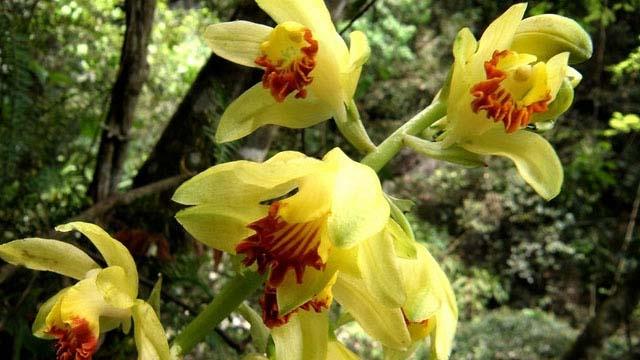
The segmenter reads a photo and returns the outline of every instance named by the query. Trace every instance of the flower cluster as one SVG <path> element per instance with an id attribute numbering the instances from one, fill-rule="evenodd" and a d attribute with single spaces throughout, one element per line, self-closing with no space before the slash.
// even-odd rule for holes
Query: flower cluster
<path id="1" fill-rule="evenodd" d="M 204 37 L 214 53 L 234 62 L 264 70 L 262 80 L 230 104 L 219 121 L 215 140 L 223 143 L 244 137 L 263 125 L 272 124 L 301 129 L 333 117 L 344 138 L 367 156 L 358 163 L 337 147 L 318 160 L 294 151 L 282 151 L 264 162 L 236 161 L 213 166 L 179 186 L 172 200 L 187 207 L 176 214 L 177 221 L 198 241 L 238 257 L 242 272 L 256 272 L 265 278 L 261 297 L 262 321 L 270 331 L 277 359 L 353 359 L 357 357 L 334 337 L 328 311 L 334 302 L 384 347 L 389 358 L 406 358 L 428 337 L 433 359 L 449 358 L 459 315 L 450 281 L 423 244 L 417 243 L 405 216 L 383 191 L 376 172 L 404 145 L 432 157 L 468 165 L 481 164 L 480 155 L 498 155 L 510 158 L 526 182 L 546 200 L 558 195 L 564 178 L 561 163 L 551 145 L 534 130 L 548 129 L 569 107 L 581 75 L 568 64 L 586 60 L 592 53 L 590 38 L 575 21 L 556 15 L 540 15 L 522 20 L 527 4 L 515 4 L 493 22 L 478 41 L 467 28 L 458 33 L 453 48 L 454 62 L 448 82 L 432 104 L 376 147 L 366 134 L 353 99 L 362 67 L 371 53 L 364 33 L 352 31 L 349 48 L 337 33 L 323 0 L 257 0 L 258 5 L 276 21 L 275 28 L 240 20 L 208 26 Z M 94 224 L 75 222 L 57 227 L 59 231 L 79 230 L 97 247 L 108 267 L 102 268 L 78 248 L 57 240 L 29 238 L 0 245 L 0 259 L 33 269 L 51 271 L 79 280 L 42 304 L 32 328 L 37 337 L 56 339 L 57 359 L 91 359 L 99 346 L 101 334 L 119 327 L 129 333 L 133 317 L 135 339 L 140 359 L 167 359 L 183 353 L 179 339 L 170 352 L 162 326 L 152 306 L 138 298 L 138 275 L 134 261 L 125 247 Z"/>

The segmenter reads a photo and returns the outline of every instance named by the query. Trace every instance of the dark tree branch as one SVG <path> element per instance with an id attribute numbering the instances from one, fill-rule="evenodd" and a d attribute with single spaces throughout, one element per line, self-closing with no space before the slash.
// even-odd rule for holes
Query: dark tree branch
<path id="1" fill-rule="evenodd" d="M 342 28 L 339 32 L 340 36 L 341 35 L 349 29 L 351 28 L 351 26 L 373 6 L 377 0 L 370 0 L 369 2 L 363 5 L 360 9 L 350 20 L 347 25 Z"/>
<path id="2" fill-rule="evenodd" d="M 252 69 L 234 64 L 215 55 L 211 56 L 201 70 L 170 120 L 147 160 L 139 170 L 134 180 L 134 186 L 140 186 L 181 173 L 185 167 L 190 170 L 201 170 L 211 165 L 207 161 L 213 145 L 204 130 L 215 124 L 211 118 L 221 113 L 229 100 L 233 99 L 257 80 L 254 76 Z M 234 12 L 232 19 L 239 18 L 264 23 L 267 19 L 254 2 L 243 2 Z"/>
<path id="3" fill-rule="evenodd" d="M 143 85 L 146 81 L 148 76 L 147 49 L 150 39 L 156 4 L 156 0 L 126 0 L 124 5 L 126 14 L 126 30 L 121 53 L 119 72 L 111 93 L 111 100 L 102 133 L 93 179 L 89 189 L 89 194 L 95 202 L 105 199 L 115 192 L 121 175 L 129 141 L 129 133 L 133 121 L 135 109 Z"/>
<path id="4" fill-rule="evenodd" d="M 613 294 L 606 298 L 589 321 L 570 349 L 563 355 L 563 360 L 584 359 L 596 359 L 598 354 L 602 350 L 602 346 L 605 340 L 616 332 L 621 325 L 627 321 L 640 301 L 640 288 L 637 283 L 640 278 L 640 265 L 636 264 L 634 269 L 625 274 L 625 263 L 624 259 L 619 265 L 616 275 L 616 281 Z M 624 242 L 621 251 L 623 256 L 630 258 L 636 258 L 640 255 L 638 244 L 631 246 L 633 236 L 640 205 L 640 183 L 637 189 L 626 230 Z"/>
<path id="5" fill-rule="evenodd" d="M 163 192 L 174 188 L 190 177 L 192 175 L 187 174 L 183 175 L 178 175 L 136 188 L 124 193 L 115 194 L 97 203 L 73 218 L 69 219 L 69 221 L 91 221 L 99 218 L 99 217 L 117 206 L 127 205 L 141 198 L 146 196 Z"/>

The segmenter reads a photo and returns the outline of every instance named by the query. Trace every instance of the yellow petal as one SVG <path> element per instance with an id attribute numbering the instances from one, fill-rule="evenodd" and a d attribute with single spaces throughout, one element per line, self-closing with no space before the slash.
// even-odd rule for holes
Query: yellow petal
<path id="1" fill-rule="evenodd" d="M 330 259 L 327 263 L 324 270 L 320 271 L 308 266 L 305 270 L 302 283 L 298 284 L 296 278 L 294 271 L 288 271 L 281 285 L 277 287 L 277 299 L 280 315 L 284 315 L 297 308 L 308 301 L 323 290 L 332 281 L 337 270 L 336 265 Z"/>
<path id="2" fill-rule="evenodd" d="M 499 17 L 490 24 L 485 31 L 479 41 L 478 50 L 474 58 L 474 71 L 481 67 L 483 62 L 491 58 L 494 51 L 500 51 L 509 49 L 527 6 L 527 3 L 521 3 L 512 6 Z"/>
<path id="3" fill-rule="evenodd" d="M 410 335 L 406 327 L 402 311 L 398 308 L 389 308 L 375 301 L 374 297 L 369 293 L 361 279 L 353 277 L 341 272 L 333 288 L 335 298 L 358 322 L 361 326 L 369 335 L 378 340 L 386 346 L 398 349 L 406 349 L 411 343 Z"/>
<path id="4" fill-rule="evenodd" d="M 55 307 L 57 312 L 59 316 L 60 299 L 64 295 L 68 288 L 64 288 L 57 293 L 51 297 L 40 306 L 32 327 L 32 333 L 37 337 L 41 338 L 50 339 L 54 336 L 49 335 L 45 332 L 48 327 L 47 323 L 47 319 Z"/>
<path id="5" fill-rule="evenodd" d="M 328 232 L 333 243 L 339 247 L 349 247 L 375 235 L 386 225 L 390 210 L 381 188 L 377 174 L 370 168 L 348 158 L 339 148 L 334 148 L 323 158 L 327 163 L 332 164 L 337 168 L 332 202 L 331 213 L 328 219 Z"/>
<path id="6" fill-rule="evenodd" d="M 331 118 L 333 112 L 333 108 L 317 96 L 316 97 L 310 88 L 305 99 L 298 99 L 293 96 L 289 96 L 281 103 L 276 102 L 269 89 L 265 89 L 261 83 L 255 85 L 241 95 L 229 105 L 221 117 L 215 137 L 216 142 L 221 143 L 232 141 L 244 137 L 263 125 L 274 124 L 291 128 L 305 128 Z"/>
<path id="7" fill-rule="evenodd" d="M 272 18 L 278 23 L 282 23 L 288 21 L 294 21 L 308 27 L 313 31 L 328 33 L 329 32 L 336 33 L 335 28 L 332 22 L 328 9 L 322 0 L 307 0 L 303 1 L 295 0 L 256 0 L 257 4 Z"/>
<path id="8" fill-rule="evenodd" d="M 310 311 L 301 310 L 290 318 L 287 324 L 272 329 L 271 333 L 275 344 L 276 356 L 277 360 L 323 360 L 327 359 L 328 334 L 329 330 L 327 312 L 317 313 Z"/>
<path id="9" fill-rule="evenodd" d="M 73 324 L 75 320 L 80 319 L 87 321 L 89 327 L 96 338 L 99 336 L 100 326 L 99 321 L 100 317 L 108 317 L 123 320 L 131 316 L 131 309 L 121 309 L 113 307 L 107 304 L 102 297 L 102 293 L 96 286 L 95 278 L 90 278 L 81 281 L 69 288 L 67 292 L 61 297 L 60 306 L 60 317 L 62 322 L 69 325 Z M 49 318 L 46 322 L 49 323 Z"/>
<path id="10" fill-rule="evenodd" d="M 250 206 L 256 206 L 260 203 L 278 196 L 284 195 L 296 188 L 296 180 L 318 169 L 322 165 L 321 161 L 308 157 L 298 152 L 286 151 L 277 154 L 262 164 L 248 161 L 235 161 L 214 166 L 199 174 L 184 183 L 178 188 L 173 196 L 172 200 L 185 205 L 220 204 L 221 208 L 244 208 Z"/>
<path id="11" fill-rule="evenodd" d="M 234 254 L 236 245 L 242 240 L 252 235 L 254 231 L 246 227 L 252 222 L 267 214 L 267 206 L 263 206 L 262 210 L 259 206 L 246 207 L 246 210 L 239 208 L 227 208 L 215 203 L 195 206 L 181 211 L 176 214 L 177 221 L 197 240 L 213 248 Z"/>
<path id="12" fill-rule="evenodd" d="M 273 29 L 271 27 L 246 21 L 235 21 L 210 25 L 205 29 L 204 37 L 207 44 L 213 51 L 216 55 L 241 65 L 252 67 L 258 67 L 255 61 L 261 54 L 260 45 L 266 40 Z"/>
<path id="13" fill-rule="evenodd" d="M 142 300 L 137 300 L 133 308 L 134 330 L 134 334 L 139 360 L 169 360 L 171 357 L 168 342 L 162 325 L 155 312 L 151 306 Z"/>
<path id="14" fill-rule="evenodd" d="M 507 135 L 501 127 L 495 127 L 480 136 L 470 139 L 469 143 L 461 145 L 467 150 L 484 155 L 495 155 L 507 157 L 514 162 L 520 174 L 527 183 L 532 186 L 535 191 L 548 201 L 559 194 L 563 180 L 563 169 L 558 157 L 553 148 L 544 138 L 537 134 L 522 130 Z"/>
<path id="15" fill-rule="evenodd" d="M 24 266 L 33 270 L 50 271 L 77 279 L 83 279 L 88 271 L 100 267 L 87 254 L 73 245 L 60 241 L 48 239 L 36 238 L 27 238 L 13 241 L 0 246 L 0 258 L 11 264 Z"/>
<path id="16" fill-rule="evenodd" d="M 369 58 L 371 50 L 367 38 L 365 34 L 360 31 L 355 31 L 350 33 L 349 63 L 349 67 L 346 73 L 343 74 L 343 84 L 345 95 L 345 99 L 349 99 L 353 98 L 356 90 L 362 67 L 366 63 Z"/>
<path id="17" fill-rule="evenodd" d="M 358 247 L 358 264 L 362 279 L 372 296 L 379 302 L 389 307 L 399 307 L 403 305 L 406 299 L 405 290 L 401 281 L 400 282 L 401 274 L 396 259 L 392 235 L 388 231 L 384 230 L 375 236 L 362 242 Z"/>
<path id="18" fill-rule="evenodd" d="M 132 307 L 135 299 L 131 297 L 127 292 L 127 280 L 125 271 L 120 266 L 112 266 L 101 270 L 96 277 L 96 287 L 100 290 L 105 301 L 110 305 L 115 307 L 124 309 Z"/>
<path id="19" fill-rule="evenodd" d="M 569 53 L 565 52 L 556 55 L 549 59 L 546 64 L 547 68 L 547 85 L 550 93 L 552 97 L 550 101 L 555 100 L 557 94 L 561 86 L 563 81 L 565 80 L 568 69 L 568 65 Z"/>
<path id="20" fill-rule="evenodd" d="M 282 206 L 279 211 L 280 216 L 288 223 L 299 223 L 312 221 L 324 216 L 330 211 L 333 190 L 336 178 L 336 174 L 333 168 L 324 164 L 326 166 L 318 167 L 318 170 L 300 179 L 297 183 L 298 190 L 296 194 L 282 201 Z"/>
<path id="21" fill-rule="evenodd" d="M 328 342 L 327 356 L 326 360 L 357 360 L 360 358 L 345 346 L 337 340 L 332 340 Z"/>
<path id="22" fill-rule="evenodd" d="M 113 238 L 106 232 L 98 226 L 93 224 L 82 222 L 72 222 L 67 224 L 57 226 L 56 230 L 62 232 L 68 232 L 73 230 L 77 230 L 87 237 L 91 241 L 101 254 L 106 262 L 110 266 L 119 266 L 125 271 L 128 281 L 127 285 L 129 297 L 137 298 L 138 286 L 138 275 L 136 265 L 131 255 L 125 246 L 117 240 Z"/>

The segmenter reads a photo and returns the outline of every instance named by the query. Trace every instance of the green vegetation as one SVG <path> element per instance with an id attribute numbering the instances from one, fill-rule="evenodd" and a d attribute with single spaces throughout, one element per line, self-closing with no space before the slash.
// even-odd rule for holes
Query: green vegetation
<path id="1" fill-rule="evenodd" d="M 418 240 L 425 243 L 449 276 L 457 296 L 461 322 L 452 359 L 557 359 L 566 351 L 601 305 L 626 285 L 624 279 L 640 267 L 640 224 L 636 224 L 640 185 L 640 59 L 640 2 L 633 0 L 530 1 L 528 14 L 557 13 L 577 19 L 594 38 L 594 58 L 576 68 L 584 75 L 572 108 L 545 135 L 556 148 L 566 172 L 561 195 L 547 203 L 528 187 L 508 161 L 490 158 L 485 167 L 471 169 L 427 159 L 406 150 L 381 172 L 387 193 L 416 202 L 409 215 Z M 119 63 L 125 28 L 123 0 L 7 0 L 0 5 L 0 244 L 22 237 L 50 235 L 54 226 L 74 217 L 95 204 L 88 192 Z M 508 4 L 468 0 L 444 1 L 379 0 L 351 25 L 367 34 L 373 53 L 363 72 L 356 100 L 373 141 L 379 141 L 429 103 L 447 76 L 452 59 L 451 46 L 457 30 L 468 25 L 476 35 Z M 236 274 L 233 260 L 188 238 L 173 219 L 177 206 L 169 201 L 172 190 L 162 189 L 91 218 L 119 237 L 136 257 L 147 296 L 160 272 L 163 276 L 162 321 L 171 337 Z M 198 77 L 210 54 L 201 37 L 205 25 L 230 18 L 236 9 L 245 18 L 262 14 L 241 0 L 159 0 L 148 50 L 149 75 L 137 104 L 124 171 L 116 188 L 122 193 L 152 182 L 136 179 L 171 118 Z M 266 154 L 292 148 L 319 157 L 334 146 L 346 146 L 331 122 L 303 130 L 280 129 L 269 133 L 268 147 L 254 138 L 212 148 L 212 133 L 224 105 L 261 76 L 228 67 L 208 74 L 214 83 L 191 107 L 206 123 L 198 123 L 195 116 L 184 118 L 184 126 L 197 128 L 193 138 L 177 141 L 184 144 L 179 164 L 170 164 L 185 174 L 209 164 L 237 159 L 249 148 L 260 147 Z M 33 338 L 30 328 L 38 305 L 66 282 L 57 277 L 9 267 L 0 263 L 0 349 L 15 359 L 44 359 L 53 357 L 52 343 Z M 253 350 L 247 321 L 235 313 L 194 352 L 194 359 L 235 359 Z M 633 359 L 640 355 L 640 309 L 628 313 L 599 355 L 602 359 Z M 381 347 L 365 338 L 360 330 L 351 326 L 340 329 L 339 337 L 365 358 L 381 358 Z M 131 338 L 111 333 L 96 358 L 131 358 L 136 351 Z M 329 1 L 339 12 L 338 30 L 347 25 L 367 1 L 335 1 Z M 429 352 L 423 346 L 414 357 L 419 360 Z M 224 71 L 237 76 L 237 80 L 226 79 Z"/>

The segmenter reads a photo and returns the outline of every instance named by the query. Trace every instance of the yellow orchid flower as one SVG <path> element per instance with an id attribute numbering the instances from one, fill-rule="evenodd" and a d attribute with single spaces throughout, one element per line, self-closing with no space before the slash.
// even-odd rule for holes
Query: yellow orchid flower
<path id="1" fill-rule="evenodd" d="M 406 300 L 391 234 L 387 230 L 390 210 L 375 171 L 348 158 L 340 149 L 331 150 L 321 161 L 296 152 L 282 152 L 263 163 L 238 161 L 215 166 L 189 180 L 176 191 L 172 200 L 192 207 L 179 212 L 176 217 L 186 230 L 198 240 L 217 249 L 244 256 L 243 265 L 257 264 L 258 273 L 269 273 L 261 300 L 263 321 L 270 328 L 282 327 L 301 311 L 323 312 L 331 305 L 334 296 L 361 323 L 366 331 L 387 346 L 402 349 L 410 345 L 410 337 L 405 325 L 400 307 Z"/>
<path id="2" fill-rule="evenodd" d="M 336 339 L 329 334 L 329 320 L 327 312 L 317 313 L 312 311 L 302 310 L 292 316 L 289 322 L 277 328 L 273 329 L 271 333 L 275 344 L 275 358 L 280 360 L 358 360 L 357 356 Z"/>
<path id="3" fill-rule="evenodd" d="M 398 259 L 400 268 L 403 275 L 403 281 L 407 294 L 407 300 L 402 309 L 407 329 L 410 334 L 413 345 L 405 351 L 400 351 L 393 349 L 387 349 L 386 353 L 391 360 L 396 357 L 403 359 L 408 357 L 417 347 L 424 338 L 430 336 L 431 358 L 441 360 L 449 358 L 457 325 L 458 313 L 455 296 L 450 283 L 445 274 L 436 261 L 422 244 L 416 244 L 417 255 L 415 259 Z"/>
<path id="4" fill-rule="evenodd" d="M 348 108 L 355 106 L 353 99 L 363 63 L 367 61 L 370 51 L 366 36 L 361 32 L 355 31 L 350 34 L 350 50 L 336 30 L 323 0 L 256 0 L 257 4 L 277 22 L 276 28 L 245 21 L 235 21 L 210 25 L 205 32 L 205 40 L 214 53 L 226 59 L 242 65 L 264 69 L 262 82 L 252 87 L 231 103 L 222 116 L 216 134 L 216 142 L 226 142 L 244 137 L 262 125 L 275 124 L 291 128 L 305 128 L 334 117 L 338 126 L 345 136 L 355 132 L 351 138 L 361 150 L 371 150 L 373 146 L 358 119 L 355 124 L 348 119 Z"/>
<path id="5" fill-rule="evenodd" d="M 478 42 L 466 27 L 458 33 L 453 50 L 455 60 L 447 100 L 447 115 L 434 126 L 443 126 L 445 131 L 439 138 L 444 148 L 456 145 L 474 154 L 506 156 L 514 162 L 521 176 L 543 197 L 548 200 L 553 198 L 559 193 L 563 179 L 562 166 L 553 148 L 544 138 L 537 134 L 524 130 L 529 123 L 554 119 L 567 109 L 573 95 L 572 87 L 576 86 L 582 76 L 568 65 L 571 56 L 575 60 L 583 60 L 591 54 L 591 43 L 587 34 L 572 20 L 557 16 L 534 17 L 522 20 L 527 4 L 516 4 L 490 24 Z M 574 35 L 564 39 L 561 30 L 552 24 L 561 21 L 564 33 Z"/>
<path id="6" fill-rule="evenodd" d="M 57 359 L 91 359 L 98 348 L 100 334 L 121 326 L 125 334 L 130 330 L 132 316 L 135 324 L 134 330 L 139 359 L 169 359 L 169 348 L 163 328 L 154 311 L 149 304 L 136 298 L 138 293 L 138 275 L 134 260 L 124 246 L 96 225 L 80 222 L 74 222 L 59 226 L 55 229 L 64 232 L 76 230 L 85 235 L 96 247 L 103 257 L 108 266 L 102 269 L 84 252 L 72 245 L 58 240 L 35 238 L 16 240 L 0 246 L 0 258 L 14 265 L 21 265 L 31 269 L 55 272 L 79 280 L 77 283 L 60 291 L 41 305 L 32 328 L 34 335 L 41 338 L 57 340 L 56 349 Z"/>

